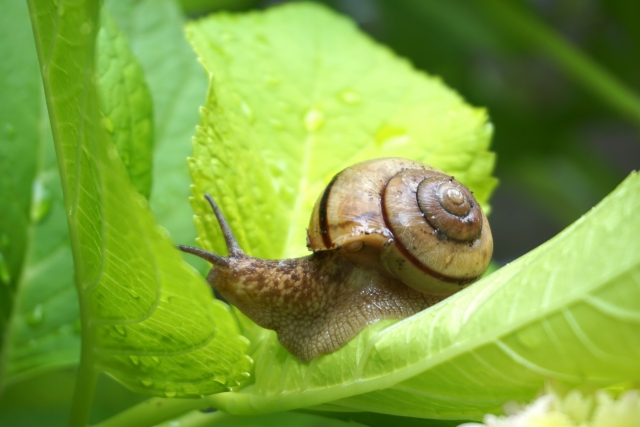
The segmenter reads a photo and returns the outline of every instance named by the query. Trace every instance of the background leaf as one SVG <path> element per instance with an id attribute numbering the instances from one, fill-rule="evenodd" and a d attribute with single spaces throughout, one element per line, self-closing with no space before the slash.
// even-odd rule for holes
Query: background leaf
<path id="1" fill-rule="evenodd" d="M 61 166 L 74 253 L 78 291 L 80 296 L 83 332 L 80 384 L 87 386 L 81 367 L 94 364 L 133 389 L 148 393 L 170 396 L 194 396 L 222 391 L 246 377 L 250 361 L 244 354 L 246 343 L 237 333 L 237 328 L 225 305 L 211 300 L 209 292 L 197 273 L 182 263 L 178 254 L 155 224 L 144 198 L 134 191 L 105 129 L 101 127 L 93 76 L 93 53 L 98 13 L 96 4 L 86 2 L 65 6 L 64 11 L 52 4 L 32 4 L 32 20 L 43 68 L 43 75 L 58 158 Z M 75 393 L 83 393 L 82 385 Z"/>
<path id="2" fill-rule="evenodd" d="M 492 128 L 484 110 L 472 108 L 437 79 L 413 70 L 406 61 L 398 60 L 388 51 L 360 34 L 353 24 L 314 4 L 293 4 L 238 17 L 222 14 L 187 25 L 187 34 L 211 78 L 209 93 L 194 145 L 194 159 L 189 163 L 195 186 L 193 203 L 201 246 L 219 253 L 224 251 L 217 224 L 201 194 L 209 191 L 221 206 L 242 247 L 253 255 L 271 258 L 298 256 L 307 253 L 305 232 L 313 205 L 318 195 L 334 174 L 353 163 L 374 157 L 397 156 L 424 161 L 447 171 L 474 190 L 479 202 L 485 204 L 496 181 L 490 176 L 494 159 L 488 148 Z"/>
<path id="3" fill-rule="evenodd" d="M 136 190 L 149 199 L 152 181 L 153 118 L 151 96 L 145 80 L 142 68 L 131 51 L 128 40 L 119 30 L 107 8 L 101 11 L 100 29 L 97 38 L 97 57 L 96 62 L 100 108 L 103 115 L 102 121 L 104 126 L 111 134 L 119 155 L 128 171 L 131 182 Z"/>
<path id="4" fill-rule="evenodd" d="M 73 267 L 61 187 L 41 85 L 41 81 L 26 2 L 13 2 L 5 7 L 0 18 L 1 45 L 0 85 L 4 100 L 0 105 L 0 115 L 3 119 L 0 146 L 0 215 L 0 271 L 9 281 L 0 286 L 0 297 L 5 323 L 2 327 L 0 375 L 0 388 L 40 373 L 76 362 L 79 354 L 79 326 L 77 297 L 73 285 Z"/>

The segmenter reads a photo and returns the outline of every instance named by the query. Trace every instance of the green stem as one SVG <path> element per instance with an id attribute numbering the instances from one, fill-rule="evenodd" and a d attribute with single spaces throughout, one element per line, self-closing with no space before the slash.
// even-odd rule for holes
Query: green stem
<path id="1" fill-rule="evenodd" d="M 112 417 L 93 426 L 94 427 L 149 427 L 165 421 L 173 419 L 190 411 L 207 408 L 210 406 L 208 401 L 204 399 L 176 399 L 152 398 L 128 409 Z"/>
<path id="2" fill-rule="evenodd" d="M 479 0 L 485 7 L 490 16 L 500 25 L 511 34 L 555 60 L 564 72 L 577 81 L 620 113 L 640 126 L 640 97 L 632 90 L 619 81 L 612 75 L 567 41 L 533 15 L 521 11 L 514 7 L 509 1 L 499 0 Z"/>
<path id="3" fill-rule="evenodd" d="M 86 426 L 88 421 L 98 373 L 93 366 L 93 361 L 86 358 L 81 355 L 81 359 L 78 371 L 76 377 L 76 381 L 70 416 L 70 427 L 82 427 Z"/>

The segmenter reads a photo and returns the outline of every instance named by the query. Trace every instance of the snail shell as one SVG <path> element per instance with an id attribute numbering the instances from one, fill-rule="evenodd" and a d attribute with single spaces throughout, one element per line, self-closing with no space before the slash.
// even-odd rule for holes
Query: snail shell
<path id="1" fill-rule="evenodd" d="M 308 361 L 322 354 L 330 353 L 343 346 L 367 325 L 382 319 L 408 317 L 438 302 L 477 279 L 488 266 L 492 251 L 491 233 L 485 216 L 469 190 L 450 176 L 427 165 L 399 158 L 388 158 L 364 162 L 348 168 L 336 175 L 319 198 L 312 215 L 307 242 L 313 254 L 307 257 L 284 260 L 265 260 L 246 255 L 238 245 L 222 214 L 210 196 L 205 195 L 220 225 L 228 250 L 228 256 L 224 257 L 201 249 L 178 245 L 181 250 L 201 257 L 214 264 L 206 279 L 221 295 L 259 325 L 277 332 L 280 343 L 301 361 Z"/>
<path id="2" fill-rule="evenodd" d="M 479 278 L 489 265 L 493 247 L 491 232 L 485 215 L 469 190 L 449 175 L 425 164 L 399 158 L 387 158 L 363 162 L 346 169 L 334 177 L 316 203 L 308 231 L 308 247 L 314 252 L 342 248 L 353 262 L 366 265 L 368 261 L 356 253 L 367 247 L 369 257 L 374 251 L 382 262 L 381 272 L 390 274 L 414 289 L 436 295 L 451 295 Z M 376 260 L 369 266 L 373 268 L 381 264 Z"/>

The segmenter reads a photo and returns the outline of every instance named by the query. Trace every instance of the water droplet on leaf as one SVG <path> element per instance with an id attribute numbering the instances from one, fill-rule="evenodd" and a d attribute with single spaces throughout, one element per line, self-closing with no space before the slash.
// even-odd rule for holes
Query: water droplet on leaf
<path id="1" fill-rule="evenodd" d="M 16 129 L 13 124 L 9 123 L 5 123 L 4 128 L 5 137 L 8 139 L 12 139 L 15 137 L 16 133 Z"/>
<path id="2" fill-rule="evenodd" d="M 279 101 L 278 104 L 281 109 L 286 112 L 290 112 L 291 110 L 291 106 L 285 101 Z"/>
<path id="3" fill-rule="evenodd" d="M 34 181 L 33 187 L 32 200 L 30 215 L 32 222 L 37 224 L 46 216 L 50 209 L 51 205 L 51 195 L 39 178 Z"/>
<path id="4" fill-rule="evenodd" d="M 151 358 L 155 363 L 159 363 L 160 361 L 160 359 L 156 356 L 152 356 Z"/>
<path id="5" fill-rule="evenodd" d="M 242 112 L 247 118 L 250 123 L 254 123 L 255 118 L 252 110 L 243 100 L 240 105 L 241 110 Z"/>
<path id="6" fill-rule="evenodd" d="M 149 380 L 141 380 L 142 385 L 145 387 L 151 387 L 153 385 L 153 381 Z"/>
<path id="7" fill-rule="evenodd" d="M 304 125 L 308 132 L 313 132 L 321 128 L 324 123 L 324 114 L 320 111 L 316 109 L 310 109 L 304 117 Z"/>
<path id="8" fill-rule="evenodd" d="M 138 356 L 134 355 L 130 355 L 129 357 L 132 363 L 136 366 L 138 366 L 140 362 L 140 360 Z"/>
<path id="9" fill-rule="evenodd" d="M 117 157 L 118 159 L 118 152 L 116 148 L 115 147 L 111 147 L 108 151 L 108 155 L 110 159 L 115 160 Z"/>
<path id="10" fill-rule="evenodd" d="M 27 323 L 31 326 L 36 326 L 42 323 L 44 319 L 44 309 L 42 305 L 43 304 L 37 304 L 27 318 Z"/>
<path id="11" fill-rule="evenodd" d="M 345 90 L 341 92 L 338 94 L 340 100 L 347 104 L 352 105 L 356 105 L 360 103 L 361 99 L 360 95 L 356 92 L 352 90 Z"/>
<path id="12" fill-rule="evenodd" d="M 266 83 L 272 86 L 278 85 L 280 82 L 280 80 L 271 75 L 268 74 L 264 76 Z"/>
<path id="13" fill-rule="evenodd" d="M 127 333 L 125 327 L 122 325 L 115 325 L 115 329 L 118 333 L 119 334 L 123 336 L 126 336 Z"/>
<path id="14" fill-rule="evenodd" d="M 0 252 L 0 280 L 3 284 L 7 285 L 9 284 L 11 280 L 11 276 L 8 265 L 2 252 Z"/>
<path id="15" fill-rule="evenodd" d="M 164 395 L 168 398 L 172 398 L 176 396 L 177 394 L 177 392 L 173 389 L 169 389 L 169 388 L 165 390 Z"/>
<path id="16" fill-rule="evenodd" d="M 84 22 L 80 27 L 80 32 L 83 34 L 89 34 L 91 31 L 92 27 L 90 22 Z"/>
<path id="17" fill-rule="evenodd" d="M 283 124 L 280 120 L 272 118 L 268 120 L 270 121 L 269 122 L 274 129 L 280 130 L 284 129 L 284 125 Z"/>
<path id="18" fill-rule="evenodd" d="M 377 131 L 375 135 L 375 139 L 378 147 L 386 146 L 386 148 L 400 146 L 405 145 L 410 142 L 410 137 L 406 133 L 406 129 L 402 127 L 387 124 L 383 124 Z"/>

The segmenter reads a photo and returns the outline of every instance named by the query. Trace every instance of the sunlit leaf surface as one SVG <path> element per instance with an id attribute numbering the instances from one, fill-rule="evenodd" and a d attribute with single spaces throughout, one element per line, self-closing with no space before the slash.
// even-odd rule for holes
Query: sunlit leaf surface
<path id="1" fill-rule="evenodd" d="M 87 2 L 57 7 L 53 4 L 32 4 L 32 19 L 38 44 L 57 155 L 61 166 L 63 186 L 75 261 L 76 279 L 83 315 L 83 363 L 93 363 L 133 389 L 146 393 L 168 396 L 195 396 L 223 391 L 245 378 L 251 361 L 245 356 L 246 340 L 238 335 L 236 325 L 226 306 L 210 298 L 210 292 L 197 273 L 185 264 L 154 221 L 145 199 L 135 192 L 100 116 L 94 82 L 93 57 L 98 14 L 97 5 Z"/>
<path id="2" fill-rule="evenodd" d="M 195 186 L 193 203 L 202 246 L 222 252 L 217 225 L 200 196 L 204 192 L 215 194 L 244 247 L 255 255 L 276 257 L 300 254 L 309 210 L 323 184 L 342 167 L 362 159 L 393 154 L 424 160 L 455 175 L 470 186 L 484 204 L 493 182 L 489 175 L 492 161 L 486 147 L 489 134 L 482 111 L 472 109 L 438 81 L 411 70 L 409 66 L 357 33 L 353 26 L 314 5 L 291 5 L 241 17 L 217 16 L 188 26 L 188 33 L 206 69 L 211 73 L 211 87 L 194 148 L 191 168 Z M 225 393 L 211 397 L 214 406 L 236 413 L 266 412 L 331 402 L 346 408 L 433 418 L 474 418 L 498 409 L 507 399 L 530 399 L 549 377 L 574 384 L 591 383 L 601 385 L 640 377 L 637 361 L 639 351 L 640 295 L 638 254 L 640 235 L 627 227 L 640 203 L 640 180 L 635 174 L 590 214 L 550 242 L 448 300 L 402 322 L 384 321 L 371 326 L 340 350 L 303 365 L 278 345 L 273 332 L 262 332 L 261 345 L 251 349 L 256 362 L 255 383 L 237 393 Z M 246 333 L 259 337 L 258 330 L 244 323 Z"/>

